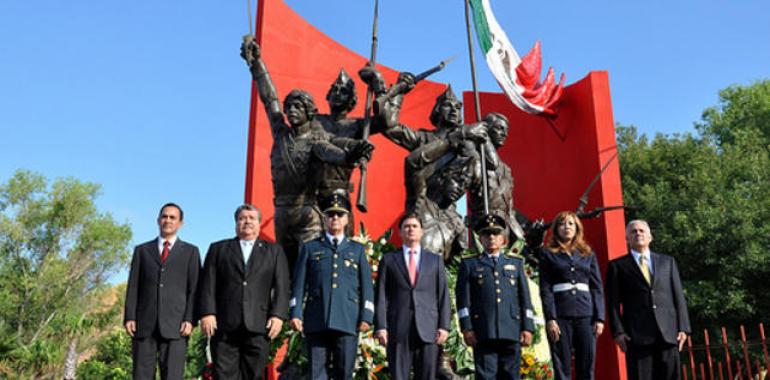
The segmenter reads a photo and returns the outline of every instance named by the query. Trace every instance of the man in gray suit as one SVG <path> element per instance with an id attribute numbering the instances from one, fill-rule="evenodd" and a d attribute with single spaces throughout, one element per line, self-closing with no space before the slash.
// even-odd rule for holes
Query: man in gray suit
<path id="1" fill-rule="evenodd" d="M 161 379 L 182 379 L 186 354 L 187 340 L 193 329 L 193 311 L 200 265 L 200 255 L 197 247 L 178 239 L 177 233 L 183 224 L 183 210 L 175 203 L 167 203 L 161 208 L 157 221 L 160 232 L 159 237 L 137 246 L 134 251 L 128 280 L 125 304 L 124 326 L 127 332 L 132 338 L 133 379 L 155 379 L 156 361 L 160 366 Z"/>
<path id="2" fill-rule="evenodd" d="M 690 326 L 685 299 L 676 262 L 673 257 L 653 252 L 649 248 L 652 237 L 648 223 L 642 220 L 633 220 L 626 227 L 626 237 L 631 250 L 629 254 L 610 261 L 607 268 L 606 289 L 610 327 L 618 347 L 626 354 L 628 380 L 674 380 L 680 378 L 679 354 L 690 330 Z"/>
<path id="3" fill-rule="evenodd" d="M 446 341 L 450 327 L 450 300 L 442 256 L 423 249 L 420 244 L 423 233 L 421 220 L 416 213 L 406 213 L 399 222 L 400 233 L 403 243 L 402 249 L 386 254 L 379 263 L 376 291 L 376 335 L 380 343 L 387 347 L 388 365 L 391 376 L 394 380 L 406 380 L 410 378 L 410 371 L 414 369 L 414 379 L 435 379 L 436 375 L 439 346 Z"/>

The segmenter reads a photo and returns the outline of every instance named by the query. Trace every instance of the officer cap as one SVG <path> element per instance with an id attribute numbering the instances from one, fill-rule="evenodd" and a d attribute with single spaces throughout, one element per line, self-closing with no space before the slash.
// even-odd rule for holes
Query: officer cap
<path id="1" fill-rule="evenodd" d="M 321 200 L 320 206 L 324 213 L 335 212 L 339 212 L 350 213 L 351 204 L 344 190 L 339 189 L 334 191 L 334 193 L 327 197 Z"/>
<path id="2" fill-rule="evenodd" d="M 481 217 L 478 221 L 474 227 L 475 231 L 480 234 L 498 234 L 502 232 L 506 229 L 506 225 L 504 219 L 498 215 L 490 214 L 486 214 Z"/>

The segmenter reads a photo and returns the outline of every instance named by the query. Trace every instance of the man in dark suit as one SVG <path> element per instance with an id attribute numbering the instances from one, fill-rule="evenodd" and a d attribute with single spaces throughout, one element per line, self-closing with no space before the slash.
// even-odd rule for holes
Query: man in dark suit
<path id="1" fill-rule="evenodd" d="M 193 312 L 200 266 L 200 255 L 197 247 L 178 239 L 177 233 L 183 224 L 183 210 L 175 203 L 167 203 L 161 209 L 157 220 L 160 233 L 159 237 L 136 247 L 133 254 L 126 292 L 124 324 L 126 331 L 132 337 L 133 379 L 155 379 L 156 362 L 158 362 L 162 379 L 182 379 L 187 345 L 187 337 L 192 333 L 194 319 Z"/>
<path id="2" fill-rule="evenodd" d="M 464 259 L 459 268 L 456 287 L 456 295 L 459 320 L 465 343 L 474 348 L 475 375 L 477 380 L 508 379 L 518 380 L 520 375 L 521 346 L 531 345 L 534 328 L 533 314 L 528 284 L 525 272 L 523 258 L 501 254 L 507 243 L 506 223 L 502 217 L 492 214 L 486 214 L 478 220 L 475 229 L 480 235 L 485 252 L 479 255 Z"/>
<path id="3" fill-rule="evenodd" d="M 443 258 L 439 255 L 421 248 L 420 243 L 423 233 L 421 221 L 417 213 L 406 213 L 399 222 L 400 234 L 403 244 L 402 249 L 386 254 L 379 263 L 376 291 L 376 335 L 380 343 L 387 347 L 388 365 L 391 376 L 394 380 L 408 380 L 413 367 L 415 379 L 435 379 L 439 347 L 446 341 L 450 327 L 450 303 Z"/>
<path id="4" fill-rule="evenodd" d="M 652 252 L 649 248 L 652 237 L 648 223 L 642 220 L 633 220 L 626 227 L 626 237 L 632 252 L 609 262 L 607 270 L 606 287 L 608 302 L 610 327 L 618 347 L 626 354 L 627 371 L 629 380 L 666 380 L 679 379 L 680 371 L 679 354 L 690 330 L 688 314 L 677 265 L 673 257 Z"/>
<path id="5" fill-rule="evenodd" d="M 291 305 L 291 328 L 305 333 L 310 379 L 352 379 L 358 343 L 358 333 L 369 330 L 374 315 L 373 290 L 370 268 L 364 246 L 344 236 L 350 210 L 350 203 L 344 190 L 338 190 L 329 197 L 321 200 L 321 206 L 324 213 L 325 234 L 302 245 L 294 272 Z"/>
<path id="6" fill-rule="evenodd" d="M 216 379 L 250 380 L 263 378 L 265 365 L 269 352 L 269 341 L 278 335 L 287 316 L 289 292 L 289 275 L 287 259 L 281 247 L 259 239 L 261 213 L 254 205 L 246 204 L 237 208 L 235 215 L 237 237 L 213 243 L 207 253 L 201 280 L 200 301 L 201 327 L 205 335 L 212 337 L 212 349 Z"/>

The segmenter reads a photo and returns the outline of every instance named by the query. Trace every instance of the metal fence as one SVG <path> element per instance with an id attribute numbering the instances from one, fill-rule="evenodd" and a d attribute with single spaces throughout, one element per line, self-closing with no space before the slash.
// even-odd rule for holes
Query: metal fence
<path id="1" fill-rule="evenodd" d="M 693 336 L 688 337 L 686 349 L 682 354 L 682 372 L 684 380 L 765 380 L 770 363 L 768 357 L 768 351 L 763 323 L 758 323 L 758 339 L 752 340 L 747 339 L 746 330 L 742 324 L 739 329 L 741 338 L 736 342 L 730 342 L 726 327 L 721 328 L 721 342 L 713 343 L 706 328 L 703 333 L 703 344 L 693 345 Z"/>

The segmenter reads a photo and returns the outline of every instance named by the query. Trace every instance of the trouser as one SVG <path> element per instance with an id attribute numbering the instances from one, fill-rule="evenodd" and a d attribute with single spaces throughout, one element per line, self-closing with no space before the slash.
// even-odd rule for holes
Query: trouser
<path id="1" fill-rule="evenodd" d="M 265 367 L 269 352 L 269 340 L 265 334 L 251 332 L 242 326 L 232 331 L 222 333 L 218 332 L 212 337 L 211 346 L 215 369 L 215 379 L 220 380 L 256 380 L 264 378 Z"/>
<path id="2" fill-rule="evenodd" d="M 306 333 L 306 341 L 308 361 L 308 365 L 310 372 L 310 379 L 315 380 L 325 380 L 330 378 L 334 380 L 352 380 L 358 342 L 358 336 L 337 331 L 322 331 L 324 332 L 310 333 Z"/>
<path id="3" fill-rule="evenodd" d="M 436 378 L 437 362 L 440 349 L 438 345 L 433 342 L 423 342 L 420 338 L 415 325 L 413 324 L 408 338 L 402 339 L 394 339 L 397 337 L 389 335 L 389 340 L 387 348 L 388 365 L 389 371 L 393 380 L 409 380 L 412 368 L 414 368 L 414 379 L 432 380 Z"/>
<path id="4" fill-rule="evenodd" d="M 496 340 L 482 340 L 478 342 L 474 348 L 474 354 L 475 374 L 477 380 L 490 380 L 495 379 L 516 380 L 520 380 L 520 367 L 521 353 L 519 341 L 495 339 Z"/>
<path id="5" fill-rule="evenodd" d="M 155 380 L 156 363 L 159 364 L 161 380 L 179 380 L 183 379 L 184 366 L 186 357 L 187 342 L 187 338 L 171 339 L 166 339 L 161 336 L 157 328 L 150 336 L 141 338 L 134 338 L 132 342 L 133 372 L 133 379 L 138 380 Z"/>
<path id="6" fill-rule="evenodd" d="M 300 245 L 305 242 L 319 236 L 323 230 L 321 214 L 317 207 L 310 205 L 300 205 L 298 206 L 275 206 L 274 221 L 277 242 L 281 245 L 287 257 L 290 271 L 293 274 L 294 263 L 296 262 Z"/>
<path id="7" fill-rule="evenodd" d="M 680 380 L 680 361 L 678 347 L 665 342 L 661 338 L 657 343 L 650 345 L 636 346 L 631 341 L 626 352 L 626 361 L 628 380 Z"/>
<path id="8" fill-rule="evenodd" d="M 596 341 L 593 332 L 591 317 L 582 318 L 556 319 L 561 333 L 560 338 L 558 342 L 549 342 L 552 355 L 555 378 L 555 380 L 572 380 L 572 356 L 574 351 L 575 362 L 576 380 L 594 380 L 594 374 L 595 350 Z"/>

